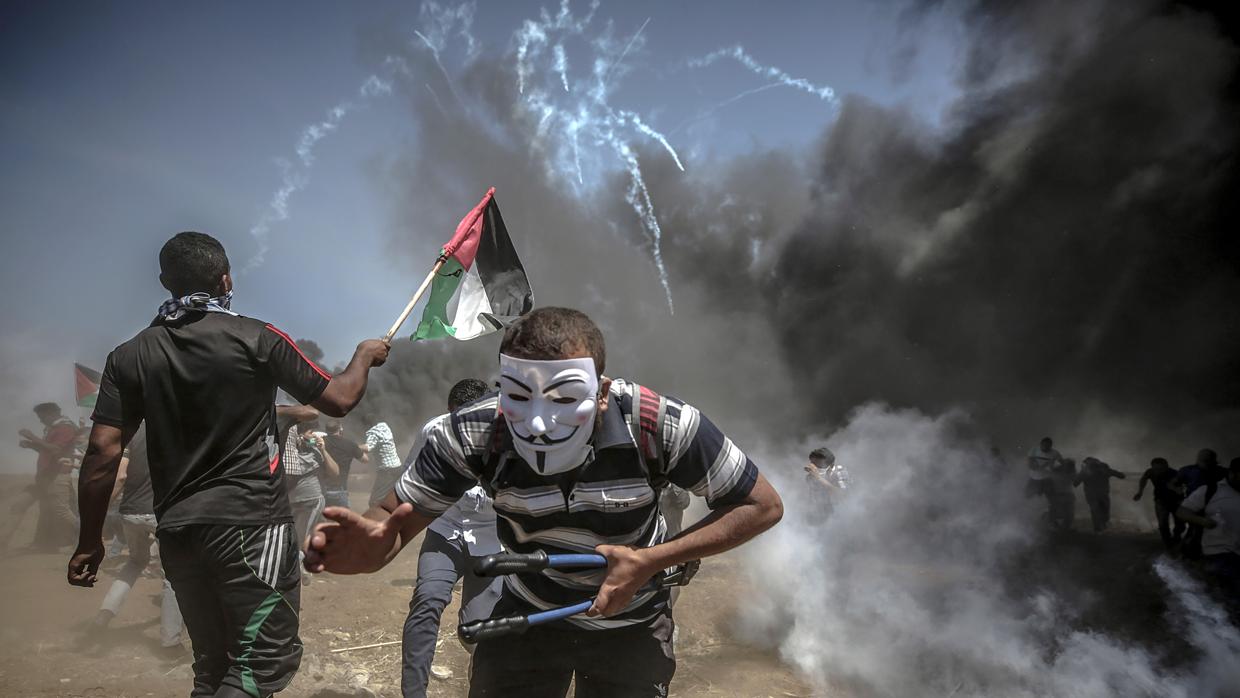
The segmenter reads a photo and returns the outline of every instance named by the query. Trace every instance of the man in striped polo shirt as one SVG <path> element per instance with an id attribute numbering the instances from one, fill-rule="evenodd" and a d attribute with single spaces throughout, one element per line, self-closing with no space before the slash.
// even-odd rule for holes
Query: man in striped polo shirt
<path id="1" fill-rule="evenodd" d="M 665 696 L 676 666 L 671 644 L 673 625 L 667 591 L 643 588 L 659 571 L 737 547 L 776 523 L 783 514 L 780 498 L 753 463 L 698 410 L 673 398 L 661 398 L 635 383 L 604 378 L 605 350 L 602 334 L 586 315 L 568 308 L 536 309 L 509 327 L 500 346 L 500 392 L 460 408 L 429 433 L 426 443 L 391 495 L 364 516 L 330 507 L 307 552 L 307 568 L 347 574 L 372 572 L 386 565 L 435 518 L 477 483 L 493 495 L 500 540 L 509 552 L 599 553 L 609 560 L 607 570 L 509 575 L 494 615 L 506 617 L 597 598 L 589 613 L 562 622 L 532 627 L 523 635 L 484 640 L 475 651 L 470 696 L 564 696 L 575 674 L 578 696 Z M 670 483 L 706 499 L 713 513 L 677 536 L 669 537 L 658 507 L 658 488 Z M 653 436 L 654 457 L 642 455 Z"/>

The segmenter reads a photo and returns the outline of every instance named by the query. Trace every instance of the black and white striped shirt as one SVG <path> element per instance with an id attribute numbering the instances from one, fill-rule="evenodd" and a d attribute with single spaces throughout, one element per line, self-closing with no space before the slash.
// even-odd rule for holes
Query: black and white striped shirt
<path id="1" fill-rule="evenodd" d="M 512 447 L 511 435 L 498 411 L 498 396 L 492 394 L 462 408 L 429 430 L 427 441 L 395 488 L 397 497 L 428 516 L 438 516 L 477 483 L 493 497 L 500 541 L 510 552 L 589 553 L 602 544 L 650 547 L 665 541 L 666 529 L 647 466 L 639 452 L 638 385 L 617 378 L 611 384 L 609 405 L 592 439 L 592 450 L 584 465 L 560 476 L 541 475 L 525 463 Z M 665 479 L 705 499 L 712 509 L 740 502 L 749 494 L 759 474 L 755 465 L 697 409 L 668 396 L 658 434 L 662 434 Z M 606 570 L 570 572 L 548 570 L 538 574 L 509 575 L 504 581 L 509 591 L 537 611 L 579 602 L 594 596 Z M 623 612 L 610 618 L 573 617 L 569 622 L 586 629 L 605 629 L 649 621 L 666 606 L 667 591 L 639 593 Z"/>

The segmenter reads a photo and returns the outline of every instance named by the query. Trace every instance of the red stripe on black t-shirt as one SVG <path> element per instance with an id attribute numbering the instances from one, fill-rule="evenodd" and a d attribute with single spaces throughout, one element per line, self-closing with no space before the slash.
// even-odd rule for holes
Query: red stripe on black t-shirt
<path id="1" fill-rule="evenodd" d="M 312 369 L 325 379 L 330 380 L 331 376 L 319 367 L 305 355 L 295 342 L 288 335 L 271 324 L 267 324 L 266 328 L 275 333 L 285 340 Z"/>

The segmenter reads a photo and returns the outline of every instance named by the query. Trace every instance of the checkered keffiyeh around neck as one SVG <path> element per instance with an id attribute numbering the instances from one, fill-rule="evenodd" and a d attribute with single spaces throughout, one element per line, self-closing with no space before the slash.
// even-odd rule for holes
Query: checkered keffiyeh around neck
<path id="1" fill-rule="evenodd" d="M 222 296 L 213 297 L 205 292 L 199 292 L 178 298 L 172 298 L 164 302 L 159 309 L 158 318 L 162 320 L 178 320 L 190 311 L 214 312 L 221 312 L 232 315 L 237 315 L 229 309 L 233 293 L 229 291 Z"/>

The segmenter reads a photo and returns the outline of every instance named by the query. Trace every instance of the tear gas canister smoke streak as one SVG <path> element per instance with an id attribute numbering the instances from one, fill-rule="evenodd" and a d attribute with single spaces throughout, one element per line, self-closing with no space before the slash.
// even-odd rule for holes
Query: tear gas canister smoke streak
<path id="1" fill-rule="evenodd" d="M 290 198 L 308 185 L 316 147 L 321 140 L 338 129 L 343 120 L 366 101 L 378 96 L 390 94 L 391 84 L 388 79 L 372 75 L 364 80 L 353 100 L 344 101 L 329 109 L 325 118 L 304 128 L 298 138 L 296 148 L 297 159 L 294 163 L 284 159 L 276 160 L 282 174 L 282 184 L 272 195 L 267 209 L 249 231 L 257 246 L 256 252 L 242 268 L 242 272 L 250 271 L 262 265 L 269 248 L 269 236 L 272 226 L 287 220 L 290 215 Z"/>

